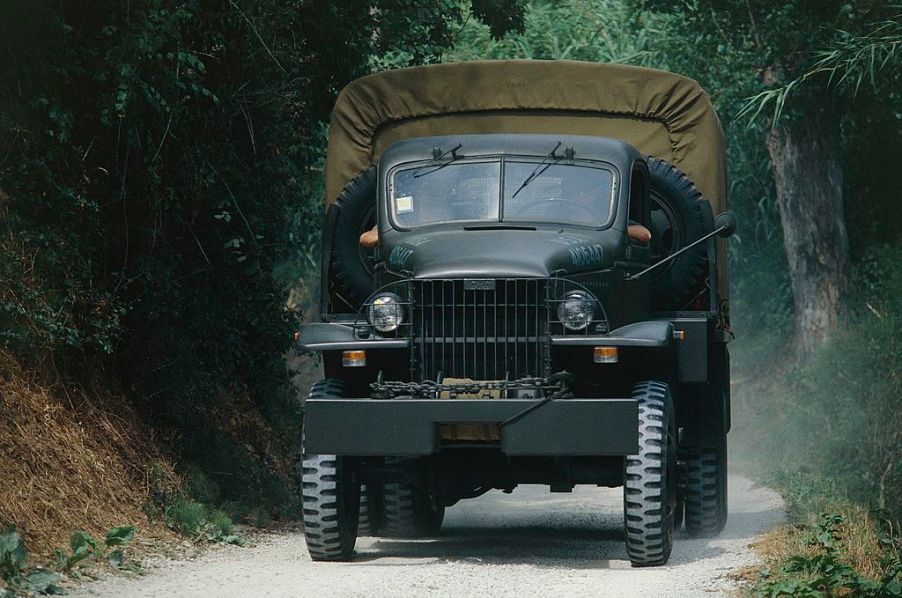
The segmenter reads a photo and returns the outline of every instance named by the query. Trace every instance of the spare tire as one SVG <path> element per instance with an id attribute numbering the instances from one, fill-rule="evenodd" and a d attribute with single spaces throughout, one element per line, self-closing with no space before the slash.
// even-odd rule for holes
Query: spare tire
<path id="1" fill-rule="evenodd" d="M 333 236 L 331 263 L 331 273 L 339 294 L 350 303 L 358 305 L 364 302 L 374 290 L 374 281 L 375 249 L 361 247 L 359 243 L 359 235 L 375 226 L 376 167 L 371 165 L 353 178 L 340 193 L 336 201 L 337 214 Z"/>
<path id="2" fill-rule="evenodd" d="M 704 199 L 692 181 L 678 168 L 669 162 L 653 157 L 649 157 L 651 224 L 652 237 L 650 244 L 652 263 L 656 263 L 703 236 L 707 231 L 704 214 Z M 651 273 L 654 307 L 664 310 L 677 310 L 682 309 L 705 291 L 708 268 L 707 245 L 702 242 Z"/>

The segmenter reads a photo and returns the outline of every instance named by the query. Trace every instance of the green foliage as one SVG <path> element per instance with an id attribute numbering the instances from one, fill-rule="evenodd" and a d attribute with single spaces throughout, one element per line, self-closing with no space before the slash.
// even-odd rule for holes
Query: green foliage
<path id="1" fill-rule="evenodd" d="M 31 592 L 42 594 L 60 594 L 64 593 L 57 584 L 60 578 L 58 574 L 43 568 L 36 568 L 27 572 L 27 551 L 24 541 L 13 526 L 9 526 L 0 533 L 0 580 L 4 581 L 9 589 L 9 593 L 3 592 L 0 596 Z"/>
<path id="2" fill-rule="evenodd" d="M 809 363 L 791 368 L 758 388 L 757 393 L 766 398 L 746 407 L 746 425 L 756 431 L 758 457 L 767 467 L 778 487 L 783 488 L 791 508 L 802 513 L 821 510 L 829 498 L 846 499 L 884 513 L 886 518 L 895 522 L 902 521 L 902 498 L 895 489 L 902 487 L 902 438 L 902 416 L 898 409 L 902 391 L 899 380 L 902 370 L 902 278 L 897 265 L 902 259 L 902 247 L 884 247 L 871 253 L 863 259 L 855 279 L 856 290 L 850 302 L 857 309 L 848 316 L 843 328 Z"/>
<path id="3" fill-rule="evenodd" d="M 82 530 L 77 530 L 70 538 L 69 554 L 61 550 L 55 551 L 57 565 L 62 571 L 71 572 L 78 566 L 89 560 L 96 562 L 105 561 L 114 567 L 122 568 L 125 558 L 122 548 L 130 543 L 137 532 L 137 527 L 128 525 L 111 528 L 106 534 L 101 545 L 93 536 Z"/>
<path id="4" fill-rule="evenodd" d="M 183 443 L 183 456 L 195 465 L 186 471 L 188 480 L 186 492 L 192 499 L 208 504 L 223 507 L 228 501 L 232 506 L 227 511 L 239 519 L 257 509 L 264 509 L 284 517 L 292 517 L 298 513 L 297 498 L 285 481 L 268 469 L 248 451 L 246 447 L 215 431 L 200 429 L 202 424 L 198 422 L 192 438 Z"/>
<path id="5" fill-rule="evenodd" d="M 816 476 L 833 480 L 838 495 L 887 512 L 896 521 L 902 520 L 902 497 L 893 489 L 902 487 L 902 436 L 902 416 L 897 407 L 902 396 L 899 378 L 902 373 L 902 279 L 897 265 L 902 259 L 902 250 L 893 247 L 874 254 L 865 259 L 856 279 L 858 292 L 852 302 L 858 308 L 845 328 L 808 364 L 787 373 L 788 391 L 769 406 L 775 411 L 770 428 L 764 433 L 784 438 L 780 455 L 771 455 L 783 468 L 813 472 Z"/>
<path id="6" fill-rule="evenodd" d="M 902 566 L 897 560 L 886 560 L 884 576 L 876 581 L 865 578 L 840 557 L 839 546 L 842 541 L 843 517 L 835 514 L 822 514 L 817 524 L 810 534 L 807 544 L 816 550 L 812 556 L 794 555 L 788 558 L 777 574 L 765 572 L 763 578 L 752 590 L 755 595 L 775 597 L 780 596 L 805 596 L 818 597 L 850 594 L 865 597 L 889 597 L 902 596 Z"/>
<path id="7" fill-rule="evenodd" d="M 649 65 L 654 55 L 648 49 L 650 38 L 655 33 L 640 24 L 638 15 L 628 2 L 620 0 L 604 0 L 600 2 L 588 2 L 584 0 L 568 0 L 561 2 L 551 2 L 539 0 L 526 4 L 523 30 L 513 28 L 506 36 L 498 37 L 494 29 L 480 22 L 468 21 L 457 36 L 455 46 L 445 57 L 445 61 L 497 59 L 565 59 L 604 62 L 616 62 Z"/>
<path id="8" fill-rule="evenodd" d="M 771 104 L 773 112 L 770 120 L 774 123 L 778 121 L 791 94 L 798 88 L 817 83 L 842 93 L 855 97 L 865 85 L 878 92 L 882 86 L 898 86 L 898 78 L 902 64 L 902 53 L 899 49 L 902 44 L 902 15 L 894 15 L 887 20 L 867 25 L 865 32 L 861 34 L 843 30 L 836 30 L 828 48 L 813 52 L 812 62 L 802 74 L 779 87 L 765 90 L 750 98 L 739 116 L 749 115 L 754 119 Z"/>
<path id="9" fill-rule="evenodd" d="M 196 435 L 209 431 L 212 412 L 228 397 L 248 395 L 281 439 L 297 437 L 298 407 L 291 394 L 284 358 L 301 315 L 295 306 L 312 304 L 308 297 L 288 297 L 293 289 L 316 290 L 322 199 L 321 182 L 325 124 L 337 93 L 348 82 L 385 60 L 400 66 L 437 61 L 469 11 L 464 3 L 384 0 L 360 3 L 211 0 L 154 0 L 75 2 L 8 0 L 0 24 L 5 56 L 0 67 L 0 345 L 25 363 L 47 363 L 68 379 L 101 378 L 132 396 L 156 424 L 175 429 L 185 452 L 194 451 Z M 499 31 L 517 24 L 516 15 L 495 14 L 483 5 L 474 9 Z M 253 485 L 236 479 L 234 487 Z"/>
<path id="10" fill-rule="evenodd" d="M 118 547 L 127 545 L 133 540 L 138 528 L 128 525 L 130 526 L 122 526 L 111 528 L 107 533 L 104 539 L 104 542 L 107 547 Z"/>
<path id="11" fill-rule="evenodd" d="M 232 516 L 252 514 L 251 521 L 256 523 L 267 518 L 260 512 L 267 513 L 277 504 L 288 510 L 292 508 L 284 505 L 285 488 L 283 483 L 270 474 L 270 484 L 261 484 L 257 477 L 264 469 L 257 463 L 254 475 L 241 471 L 223 471 L 202 460 L 193 459 L 194 465 L 187 466 L 183 474 L 185 478 L 184 489 L 177 488 L 158 471 L 150 472 L 149 479 L 154 500 L 144 510 L 154 519 L 161 518 L 169 528 L 195 541 L 219 542 L 243 545 L 246 539 L 235 531 Z M 219 479 L 224 479 L 243 487 L 242 493 L 227 487 L 229 495 L 238 495 L 241 499 L 258 501 L 254 503 L 246 503 L 234 499 L 224 500 L 220 486 L 209 471 L 217 471 Z M 208 453 L 225 465 L 230 456 L 213 446 Z M 260 494 L 262 488 L 276 486 L 281 494 L 271 495 Z M 253 463 L 245 455 L 244 461 Z"/>
<path id="12" fill-rule="evenodd" d="M 14 527 L 11 526 L 4 529 L 0 537 L 0 575 L 5 580 L 20 573 L 27 565 L 27 551 L 23 540 Z"/>
<path id="13" fill-rule="evenodd" d="M 492 39 L 499 39 L 509 32 L 524 33 L 524 17 L 525 7 L 520 0 L 472 0 L 471 13 L 488 26 Z"/>
<path id="14" fill-rule="evenodd" d="M 165 520 L 168 526 L 175 531 L 196 541 L 201 540 L 212 542 L 242 545 L 246 544 L 246 539 L 239 534 L 234 533 L 233 524 L 230 518 L 225 512 L 184 497 L 179 497 L 165 508 Z"/>
<path id="15" fill-rule="evenodd" d="M 897 7 L 870 1 L 846 2 L 767 1 L 750 3 L 697 0 L 680 3 L 644 1 L 643 24 L 659 32 L 650 48 L 658 66 L 689 75 L 705 86 L 718 110 L 727 135 L 730 209 L 739 214 L 740 231 L 731 241 L 731 317 L 737 340 L 732 346 L 735 385 L 734 440 L 749 443 L 745 453 L 773 485 L 781 490 L 792 513 L 801 520 L 842 500 L 873 509 L 876 518 L 897 526 L 902 516 L 902 503 L 895 489 L 902 487 L 899 399 L 901 286 L 897 272 L 902 258 L 899 223 L 902 216 L 898 203 L 888 199 L 896 194 L 895 174 L 902 166 L 898 132 L 902 111 L 899 97 L 897 48 L 892 38 L 898 31 Z M 805 364 L 794 365 L 788 359 L 787 340 L 793 336 L 793 305 L 766 141 L 777 118 L 805 118 L 810 111 L 834 110 L 843 123 L 845 212 L 856 270 L 840 329 L 831 342 Z M 755 592 L 766 595 L 828 595 L 870 591 L 864 585 L 854 591 L 841 584 L 858 576 L 823 548 L 818 559 L 799 558 L 787 562 L 783 572 Z M 758 110 L 763 119 L 742 118 Z"/>
<path id="16" fill-rule="evenodd" d="M 66 556 L 63 565 L 67 571 L 82 561 L 86 559 L 94 557 L 97 552 L 98 548 L 96 540 L 89 534 L 81 530 L 77 530 L 70 538 L 70 544 L 71 554 Z"/>

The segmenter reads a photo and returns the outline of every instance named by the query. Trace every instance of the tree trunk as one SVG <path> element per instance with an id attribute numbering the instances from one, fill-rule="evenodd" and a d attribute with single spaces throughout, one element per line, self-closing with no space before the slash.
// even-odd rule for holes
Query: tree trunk
<path id="1" fill-rule="evenodd" d="M 820 346 L 838 326 L 843 292 L 848 279 L 849 249 L 842 202 L 843 173 L 840 155 L 840 137 L 839 116 L 831 110 L 813 108 L 803 116 L 785 119 L 780 127 L 772 130 L 766 141 L 772 164 L 795 310 L 795 347 L 800 357 L 804 357 Z"/>

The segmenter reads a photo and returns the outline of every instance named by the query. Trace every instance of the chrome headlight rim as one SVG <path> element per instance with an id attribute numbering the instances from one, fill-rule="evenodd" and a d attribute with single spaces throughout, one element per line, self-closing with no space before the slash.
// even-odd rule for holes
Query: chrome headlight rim
<path id="1" fill-rule="evenodd" d="M 368 322 L 376 331 L 384 333 L 393 332 L 397 331 L 403 323 L 405 318 L 404 302 L 398 294 L 387 292 L 383 292 L 375 295 L 367 304 L 366 316 Z"/>
<path id="2" fill-rule="evenodd" d="M 567 329 L 573 331 L 584 331 L 594 321 L 596 305 L 597 300 L 588 292 L 580 290 L 572 290 L 565 293 L 558 301 L 557 310 L 558 321 Z M 578 321 L 574 321 L 568 318 L 567 310 L 568 302 L 579 301 L 581 309 L 577 308 L 576 312 L 582 312 L 582 319 Z"/>

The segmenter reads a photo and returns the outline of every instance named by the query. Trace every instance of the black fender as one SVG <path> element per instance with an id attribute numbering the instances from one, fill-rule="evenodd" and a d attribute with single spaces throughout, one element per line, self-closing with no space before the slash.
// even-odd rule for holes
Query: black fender
<path id="1" fill-rule="evenodd" d="M 335 322 L 313 323 L 302 326 L 295 345 L 298 350 L 310 352 L 344 350 L 404 349 L 410 346 L 410 339 L 380 338 L 360 338 L 354 326 Z"/>
<path id="2" fill-rule="evenodd" d="M 652 320 L 633 323 L 616 329 L 604 335 L 596 335 L 586 336 L 570 335 L 550 336 L 550 342 L 552 346 L 593 346 L 598 345 L 624 347 L 665 347 L 673 343 L 674 327 L 672 322 L 661 320 Z"/>

